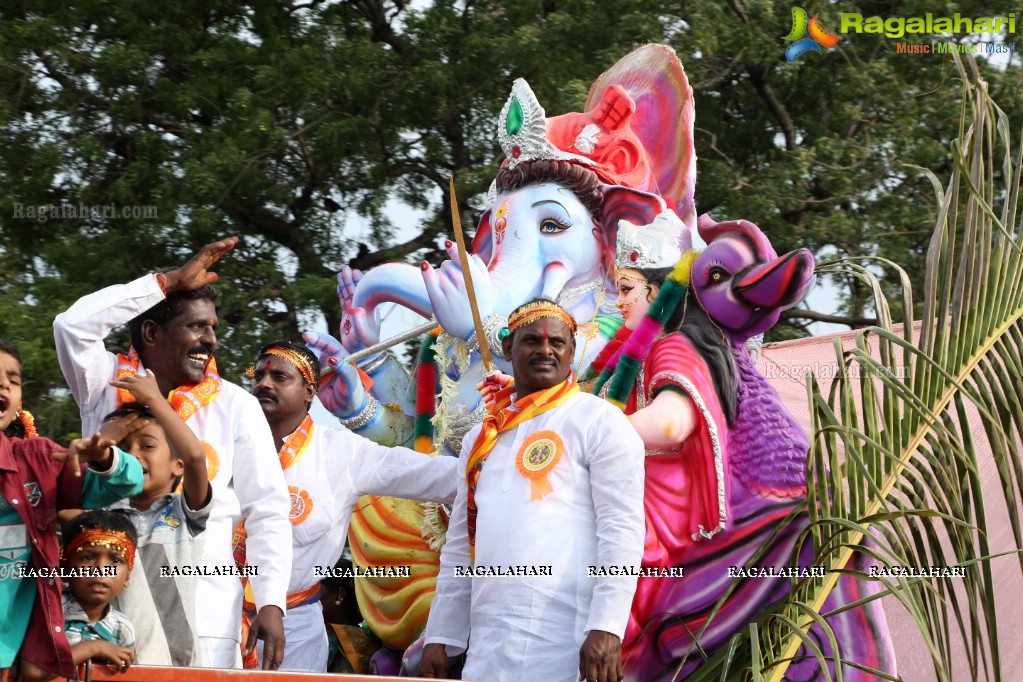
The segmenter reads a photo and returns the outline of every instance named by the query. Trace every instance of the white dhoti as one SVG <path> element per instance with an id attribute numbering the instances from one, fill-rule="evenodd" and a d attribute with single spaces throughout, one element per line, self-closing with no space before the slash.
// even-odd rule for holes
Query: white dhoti
<path id="1" fill-rule="evenodd" d="M 329 647 L 320 601 L 311 603 L 300 605 L 288 610 L 287 616 L 284 620 L 286 643 L 285 654 L 280 670 L 285 671 L 326 673 Z M 258 644 L 260 660 L 262 661 L 262 641 Z"/>
<path id="2" fill-rule="evenodd" d="M 205 663 L 200 667 L 235 669 L 242 669 L 241 649 L 238 642 L 232 639 L 200 636 L 198 641 L 202 651 L 202 659 Z"/>

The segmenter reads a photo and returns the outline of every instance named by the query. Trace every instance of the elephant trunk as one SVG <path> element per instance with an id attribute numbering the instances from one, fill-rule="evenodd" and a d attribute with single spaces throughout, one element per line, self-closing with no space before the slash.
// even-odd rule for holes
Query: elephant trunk
<path id="1" fill-rule="evenodd" d="M 534 256 L 530 258 L 517 258 L 517 254 L 505 252 L 491 263 L 492 267 L 490 271 L 494 311 L 501 315 L 507 316 L 517 307 L 526 301 L 539 296 L 541 291 L 542 279 L 544 272 L 541 262 Z"/>

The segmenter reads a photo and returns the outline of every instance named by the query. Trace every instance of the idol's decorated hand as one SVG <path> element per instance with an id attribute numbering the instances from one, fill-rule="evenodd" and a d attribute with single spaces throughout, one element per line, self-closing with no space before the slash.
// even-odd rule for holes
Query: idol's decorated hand
<path id="1" fill-rule="evenodd" d="M 350 418 L 359 412 L 366 399 L 366 392 L 357 369 L 346 361 L 348 354 L 341 344 L 328 334 L 307 332 L 302 334 L 307 346 L 319 359 L 322 370 L 322 376 L 318 393 L 319 398 L 324 407 L 332 414 L 341 419 Z"/>
<path id="2" fill-rule="evenodd" d="M 580 661 L 579 668 L 581 680 L 592 682 L 621 682 L 623 678 L 622 651 L 620 638 L 609 632 L 597 630 L 590 630 L 580 650 L 579 657 Z"/>
<path id="3" fill-rule="evenodd" d="M 337 288 L 337 294 L 341 310 L 347 310 L 352 304 L 356 287 L 363 276 L 362 270 L 354 269 L 345 264 L 337 276 L 338 285 Z"/>
<path id="4" fill-rule="evenodd" d="M 355 290 L 364 275 L 361 271 L 352 269 L 346 265 L 337 276 L 338 283 L 337 290 L 340 307 L 343 312 L 338 337 L 344 347 L 349 353 L 353 353 L 375 344 L 380 340 L 380 323 L 379 314 L 375 309 L 371 312 L 361 307 L 353 306 Z"/>
<path id="5" fill-rule="evenodd" d="M 346 309 L 341 318 L 339 338 L 343 346 L 348 353 L 353 353 L 378 343 L 380 338 L 380 325 L 379 314 L 375 309 L 372 313 L 361 307 L 351 307 Z"/>
<path id="6" fill-rule="evenodd" d="M 513 380 L 512 376 L 495 369 L 484 376 L 483 380 L 475 386 L 480 393 L 489 412 L 494 403 L 496 394 L 501 390 L 508 386 Z"/>
<path id="7" fill-rule="evenodd" d="M 206 284 L 214 284 L 218 279 L 218 275 L 208 270 L 238 243 L 239 237 L 233 236 L 222 240 L 208 244 L 201 249 L 197 254 L 181 267 L 163 274 L 165 281 L 165 289 L 167 293 L 174 291 L 189 291 L 198 289 Z"/>
<path id="8" fill-rule="evenodd" d="M 437 271 L 424 260 L 421 267 L 425 285 L 437 321 L 449 334 L 467 341 L 474 331 L 474 325 L 456 245 L 449 240 L 444 243 L 450 259 L 445 261 Z M 493 313 L 493 301 L 490 274 L 482 260 L 476 254 L 468 257 L 471 277 L 476 296 L 481 322 Z"/>

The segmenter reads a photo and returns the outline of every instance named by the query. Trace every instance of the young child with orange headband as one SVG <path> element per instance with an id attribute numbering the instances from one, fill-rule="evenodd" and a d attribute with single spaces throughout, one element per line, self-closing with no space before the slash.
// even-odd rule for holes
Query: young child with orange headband
<path id="1" fill-rule="evenodd" d="M 128 619 L 109 604 L 126 585 L 135 558 L 137 535 L 131 523 L 122 513 L 105 510 L 95 510 L 82 513 L 64 525 L 62 536 L 61 568 L 68 588 L 63 597 L 64 628 L 75 666 L 90 660 L 106 663 L 111 671 L 126 671 L 135 660 L 135 631 Z M 57 676 L 47 673 L 24 661 L 22 677 L 33 682 L 43 682 Z"/>
<path id="2" fill-rule="evenodd" d="M 109 604 L 126 586 L 135 558 L 137 537 L 134 525 L 121 513 L 104 510 L 96 510 L 83 513 L 64 526 L 63 537 L 64 541 L 63 558 L 65 569 L 73 576 L 67 579 L 69 590 L 64 597 L 65 633 L 72 648 L 72 654 L 76 665 L 91 659 L 107 662 L 112 670 L 125 671 L 135 660 L 135 631 L 127 617 Z"/>

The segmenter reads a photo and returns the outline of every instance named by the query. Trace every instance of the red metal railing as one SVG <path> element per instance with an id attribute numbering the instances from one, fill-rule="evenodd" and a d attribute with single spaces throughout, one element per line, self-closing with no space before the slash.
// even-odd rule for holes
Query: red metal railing
<path id="1" fill-rule="evenodd" d="M 186 678 L 189 682 L 240 682 L 244 680 L 258 680 L 262 682 L 308 682 L 314 679 L 322 681 L 325 674 L 253 670 L 239 670 L 204 668 L 184 668 L 180 667 L 135 665 L 125 672 L 111 672 L 103 663 L 90 666 L 84 664 L 80 669 L 80 679 L 98 682 L 180 682 Z M 349 675 L 337 675 L 338 682 L 385 682 L 390 681 L 413 682 L 426 679 L 420 678 Z M 65 682 L 64 678 L 57 678 L 56 682 Z"/>

